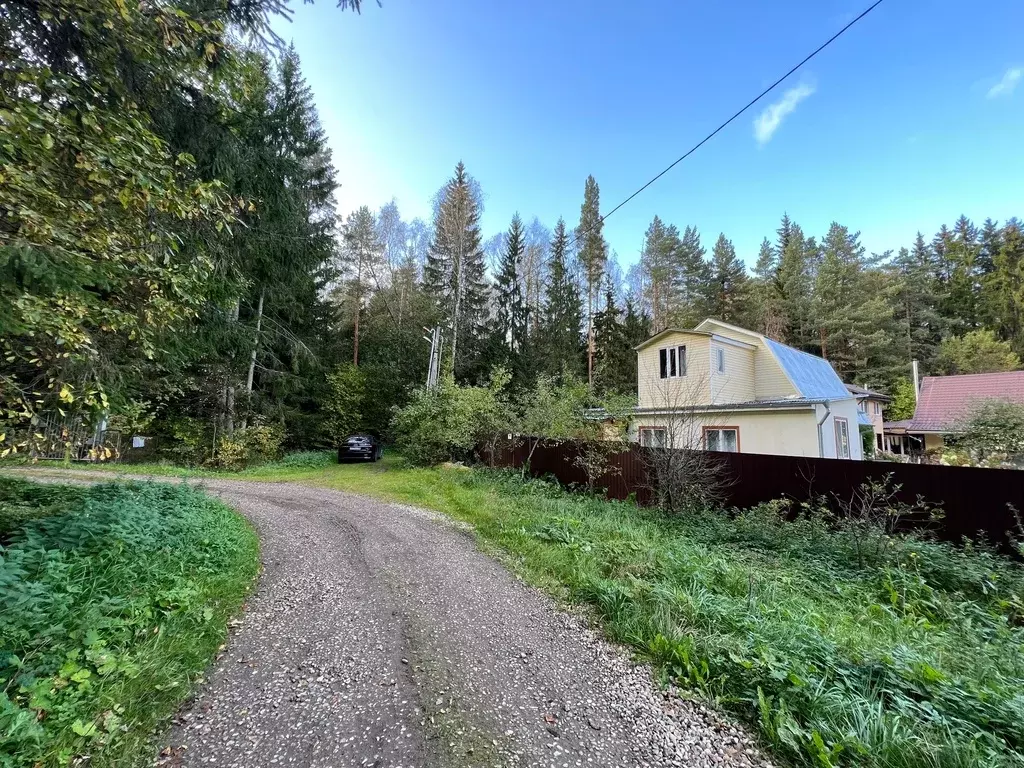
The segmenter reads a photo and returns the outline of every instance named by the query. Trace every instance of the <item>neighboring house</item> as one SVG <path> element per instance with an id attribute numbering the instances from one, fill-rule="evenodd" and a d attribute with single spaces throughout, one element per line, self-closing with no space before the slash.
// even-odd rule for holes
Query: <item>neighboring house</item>
<path id="1" fill-rule="evenodd" d="M 876 450 L 884 450 L 884 408 L 892 400 L 889 396 L 852 384 L 847 384 L 846 388 L 857 400 L 859 413 L 858 417 L 860 427 L 864 430 L 871 430 L 871 438 Z"/>
<path id="2" fill-rule="evenodd" d="M 917 402 L 913 419 L 884 423 L 884 450 L 897 454 L 919 455 L 929 451 L 940 450 L 944 445 L 946 436 L 956 431 L 960 423 L 977 404 L 986 400 L 1002 400 L 1024 404 L 1024 371 L 943 376 L 926 376 L 921 379 Z"/>
<path id="3" fill-rule="evenodd" d="M 708 318 L 692 330 L 668 329 L 638 345 L 638 403 L 631 427 L 631 436 L 643 445 L 688 448 L 813 457 L 863 459 L 859 436 L 857 402 L 827 361 L 772 340 L 761 334 Z"/>

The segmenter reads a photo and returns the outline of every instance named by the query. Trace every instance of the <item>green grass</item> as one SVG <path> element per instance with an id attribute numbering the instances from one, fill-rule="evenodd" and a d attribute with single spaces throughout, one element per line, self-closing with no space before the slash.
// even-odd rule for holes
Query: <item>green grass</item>
<path id="1" fill-rule="evenodd" d="M 258 572 L 258 540 L 249 525 L 234 511 L 190 488 L 157 484 L 105 484 L 88 488 L 40 485 L 0 478 L 0 767 L 77 765 L 87 755 L 91 766 L 125 766 L 152 762 L 152 734 L 185 698 L 226 637 L 227 622 L 239 609 Z"/>
<path id="2" fill-rule="evenodd" d="M 356 492 L 433 508 L 473 525 L 482 544 L 533 583 L 563 599 L 594 607 L 608 635 L 652 662 L 665 680 L 679 682 L 754 724 L 783 760 L 809 766 L 964 767 L 1007 768 L 1024 764 L 1024 568 L 988 551 L 908 539 L 888 539 L 864 566 L 859 565 L 850 534 L 830 531 L 815 520 L 784 524 L 769 506 L 732 518 L 715 512 L 675 520 L 631 505 L 571 495 L 549 484 L 478 470 L 412 468 L 391 456 L 379 464 L 305 466 L 285 463 L 250 470 L 243 476 L 264 481 L 296 482 Z"/>

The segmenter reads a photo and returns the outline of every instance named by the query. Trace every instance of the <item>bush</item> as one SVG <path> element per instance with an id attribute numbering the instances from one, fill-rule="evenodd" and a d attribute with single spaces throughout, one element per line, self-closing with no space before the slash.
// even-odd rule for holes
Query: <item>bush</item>
<path id="1" fill-rule="evenodd" d="M 14 524 L 0 548 L 0 767 L 66 765 L 87 754 L 90 765 L 130 765 L 148 750 L 150 734 L 163 718 L 172 713 L 225 639 L 227 619 L 237 611 L 258 570 L 258 542 L 250 527 L 230 509 L 185 486 L 108 484 L 85 489 L 45 487 L 0 479 L 0 521 L 8 516 L 11 506 L 47 508 L 51 515 Z"/>
<path id="2" fill-rule="evenodd" d="M 231 470 L 240 470 L 247 467 L 272 461 L 280 457 L 284 436 L 283 429 L 276 425 L 259 425 L 236 430 L 232 434 L 219 440 L 217 453 L 205 462 L 209 466 Z"/>
<path id="3" fill-rule="evenodd" d="M 415 392 L 409 404 L 396 412 L 393 423 L 398 450 L 411 462 L 422 465 L 432 465 L 447 461 L 468 460 L 479 442 L 495 440 L 495 436 L 517 431 L 515 412 L 504 396 L 504 389 L 509 379 L 507 373 L 500 369 L 493 374 L 490 385 L 486 387 L 463 387 L 446 380 L 431 390 L 422 389 Z"/>

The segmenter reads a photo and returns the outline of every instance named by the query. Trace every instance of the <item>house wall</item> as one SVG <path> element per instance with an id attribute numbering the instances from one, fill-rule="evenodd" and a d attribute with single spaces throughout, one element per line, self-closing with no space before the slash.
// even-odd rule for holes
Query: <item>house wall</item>
<path id="1" fill-rule="evenodd" d="M 711 402 L 723 404 L 753 401 L 756 396 L 754 372 L 754 356 L 756 351 L 718 342 L 713 339 L 709 343 L 710 351 L 709 363 L 711 374 Z M 720 348 L 724 354 L 724 372 L 719 374 L 717 364 L 717 352 Z"/>
<path id="2" fill-rule="evenodd" d="M 690 405 L 705 405 L 711 403 L 710 369 L 710 336 L 680 332 L 668 335 L 660 343 L 646 347 L 638 352 L 638 403 L 640 407 L 672 407 Z M 660 379 L 659 349 L 687 345 L 687 373 L 685 377 Z"/>
<path id="3" fill-rule="evenodd" d="M 674 419 L 670 416 L 644 415 L 635 417 L 630 430 L 631 440 L 639 441 L 639 427 L 664 427 L 669 435 L 675 437 L 675 447 L 692 447 L 698 443 L 703 427 L 739 427 L 739 452 L 812 457 L 818 457 L 817 422 L 814 412 L 810 408 L 795 410 L 718 412 L 698 415 L 684 425 L 682 417 Z"/>
<path id="4" fill-rule="evenodd" d="M 799 396 L 799 392 L 789 380 L 781 366 L 769 350 L 760 344 L 754 355 L 754 374 L 756 386 L 756 399 L 762 400 L 777 399 Z"/>
<path id="5" fill-rule="evenodd" d="M 850 459 L 855 460 L 863 460 L 863 447 L 860 439 L 857 420 L 857 414 L 858 408 L 856 399 L 852 398 L 840 401 L 834 401 L 829 404 L 829 412 L 822 426 L 822 445 L 824 458 L 838 458 L 837 453 L 835 422 L 836 418 L 847 418 L 850 438 Z M 827 414 L 824 404 L 815 406 L 816 416 L 815 423 Z M 818 456 L 816 443 L 813 456 Z"/>
<path id="6" fill-rule="evenodd" d="M 926 451 L 942 449 L 944 445 L 944 436 L 937 434 L 924 434 L 924 447 Z"/>

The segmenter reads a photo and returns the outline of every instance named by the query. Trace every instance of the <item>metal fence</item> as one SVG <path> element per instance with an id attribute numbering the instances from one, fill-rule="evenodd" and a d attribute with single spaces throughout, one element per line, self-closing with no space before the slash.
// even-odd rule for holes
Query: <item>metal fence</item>
<path id="1" fill-rule="evenodd" d="M 35 459 L 99 462 L 116 461 L 121 453 L 121 433 L 117 430 L 106 429 L 105 424 L 93 425 L 78 417 L 65 418 L 58 415 L 45 415 L 37 418 L 34 424 L 28 429 L 12 435 L 12 442 L 19 447 L 19 451 Z"/>
<path id="2" fill-rule="evenodd" d="M 832 500 L 847 499 L 864 483 L 890 481 L 899 487 L 896 498 L 911 505 L 919 499 L 941 508 L 944 517 L 936 523 L 928 523 L 939 537 L 956 542 L 981 535 L 993 543 L 1004 544 L 1021 533 L 1015 510 L 1024 510 L 1024 471 L 783 456 L 742 453 L 717 453 L 725 478 L 725 504 L 742 509 L 773 499 L 788 499 L 798 502 L 824 497 Z M 655 496 L 655 483 L 644 448 L 634 445 L 628 450 L 609 457 L 609 471 L 595 483 L 612 499 L 635 498 L 639 504 L 651 504 Z M 539 443 L 530 462 L 530 474 L 537 477 L 552 476 L 564 485 L 587 485 L 586 473 L 575 463 L 581 447 L 572 442 Z M 530 445 L 523 443 L 498 451 L 493 458 L 483 456 L 495 466 L 521 468 L 526 462 Z"/>

